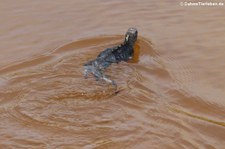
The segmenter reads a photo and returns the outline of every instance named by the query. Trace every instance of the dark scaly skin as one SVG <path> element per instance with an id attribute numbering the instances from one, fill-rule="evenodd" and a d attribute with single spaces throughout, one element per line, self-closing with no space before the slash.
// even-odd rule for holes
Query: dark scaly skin
<path id="1" fill-rule="evenodd" d="M 112 85 L 116 86 L 116 85 L 115 81 L 111 80 L 104 74 L 104 70 L 108 67 L 113 63 L 118 63 L 122 61 L 127 61 L 130 59 L 132 59 L 134 51 L 133 48 L 135 43 L 137 39 L 137 35 L 138 35 L 137 29 L 133 28 L 129 28 L 127 32 L 126 33 L 124 43 L 123 43 L 120 45 L 110 48 L 108 48 L 103 51 L 98 55 L 96 59 L 90 61 L 84 64 L 84 77 L 87 78 L 88 74 L 91 73 L 95 76 L 96 80 L 103 80 L 107 82 L 112 84 Z"/>

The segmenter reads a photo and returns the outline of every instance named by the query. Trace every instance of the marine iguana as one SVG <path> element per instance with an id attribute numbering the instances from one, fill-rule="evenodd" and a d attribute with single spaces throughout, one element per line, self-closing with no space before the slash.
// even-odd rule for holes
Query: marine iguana
<path id="1" fill-rule="evenodd" d="M 106 49 L 99 54 L 96 59 L 89 61 L 88 62 L 84 64 L 84 77 L 87 78 L 88 74 L 91 73 L 94 75 L 97 81 L 99 80 L 103 80 L 107 82 L 112 84 L 112 85 L 116 86 L 116 85 L 115 81 L 111 80 L 104 74 L 104 70 L 108 67 L 113 63 L 118 63 L 122 61 L 127 61 L 131 59 L 132 59 L 134 51 L 134 45 L 137 39 L 138 33 L 137 29 L 132 27 L 133 28 L 129 28 L 125 35 L 125 38 L 123 43 L 117 46 L 109 48 Z"/>

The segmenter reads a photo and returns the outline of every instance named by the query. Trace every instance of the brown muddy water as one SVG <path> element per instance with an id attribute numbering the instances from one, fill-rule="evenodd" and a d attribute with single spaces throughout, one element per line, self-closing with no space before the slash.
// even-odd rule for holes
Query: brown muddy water
<path id="1" fill-rule="evenodd" d="M 1 20 L 0 29 L 0 148 L 33 148 L 110 149 L 190 149 L 195 148 L 220 149 L 225 148 L 225 29 L 225 6 L 180 6 L 180 0 L 169 1 L 165 0 L 158 1 L 150 0 L 115 0 L 111 1 L 99 0 L 84 1 L 80 0 L 57 0 L 33 1 L 29 0 L 11 1 L 2 0 L 0 6 L 0 16 Z M 123 42 L 123 35 L 129 27 L 136 27 L 139 31 L 139 38 L 135 46 L 135 59 L 130 63 L 123 62 L 112 66 L 105 72 L 118 83 L 118 91 L 106 84 L 97 82 L 92 78 L 85 80 L 82 75 L 83 69 L 82 65 L 87 61 L 96 57 L 101 50 Z"/>

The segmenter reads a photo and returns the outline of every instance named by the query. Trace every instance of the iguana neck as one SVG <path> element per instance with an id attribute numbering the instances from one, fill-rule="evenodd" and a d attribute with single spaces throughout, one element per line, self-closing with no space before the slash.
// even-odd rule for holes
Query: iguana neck
<path id="1" fill-rule="evenodd" d="M 126 39 L 122 45 L 125 46 L 133 47 L 135 43 L 136 42 L 130 41 L 126 41 Z"/>

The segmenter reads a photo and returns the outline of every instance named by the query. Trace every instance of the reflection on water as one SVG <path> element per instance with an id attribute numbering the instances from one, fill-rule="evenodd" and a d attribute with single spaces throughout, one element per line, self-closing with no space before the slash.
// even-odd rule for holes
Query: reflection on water
<path id="1" fill-rule="evenodd" d="M 64 2 L 59 0 L 42 2 L 25 0 L 18 2 L 6 2 L 0 6 L 0 15 L 4 20 L 0 27 L 0 134 L 0 148 L 79 148 L 90 149 L 151 148 L 224 148 L 225 128 L 224 115 L 225 103 L 224 99 L 225 79 L 224 63 L 225 29 L 224 7 L 219 8 L 213 7 L 183 7 L 179 6 L 180 1 L 169 2 L 165 0 L 160 2 L 144 0 L 138 1 L 109 1 L 97 0 L 87 3 L 83 1 L 70 1 Z M 118 64 L 114 64 L 106 70 L 106 74 L 116 81 L 118 86 L 117 90 L 106 83 L 98 82 L 93 78 L 84 79 L 82 73 L 85 62 L 96 57 L 101 50 L 118 44 L 123 41 L 125 31 L 132 26 L 138 27 L 140 37 L 135 46 L 135 55 L 133 60 L 128 63 L 124 62 Z"/>

